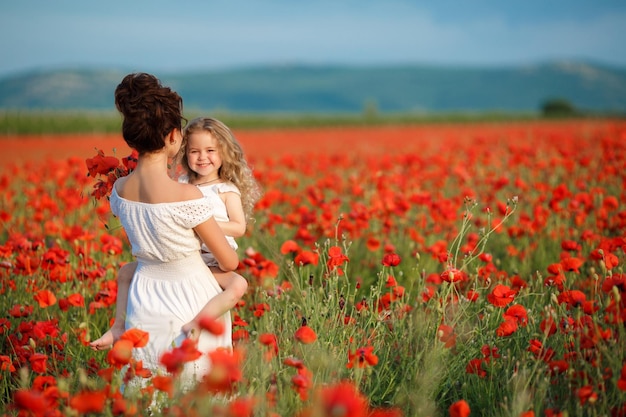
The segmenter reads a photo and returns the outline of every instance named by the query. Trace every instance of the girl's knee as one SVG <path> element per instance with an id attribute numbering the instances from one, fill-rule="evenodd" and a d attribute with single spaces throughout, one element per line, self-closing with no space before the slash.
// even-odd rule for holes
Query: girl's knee
<path id="1" fill-rule="evenodd" d="M 234 279 L 232 283 L 231 287 L 238 298 L 241 298 L 246 292 L 248 287 L 248 283 L 246 279 L 240 275 L 237 274 Z"/>

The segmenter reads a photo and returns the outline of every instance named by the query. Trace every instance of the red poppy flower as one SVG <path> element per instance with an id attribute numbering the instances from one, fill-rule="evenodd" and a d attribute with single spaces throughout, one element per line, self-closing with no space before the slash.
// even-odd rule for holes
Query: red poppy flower
<path id="1" fill-rule="evenodd" d="M 13 364 L 10 357 L 6 355 L 0 355 L 0 370 L 3 371 L 15 372 L 17 370 L 16 369 Z"/>
<path id="2" fill-rule="evenodd" d="M 103 234 L 100 238 L 101 245 L 100 249 L 102 253 L 112 255 L 120 255 L 123 250 L 123 244 L 122 240 L 114 236 L 107 234 Z"/>
<path id="3" fill-rule="evenodd" d="M 544 285 L 546 286 L 550 286 L 555 287 L 560 291 L 562 291 L 564 287 L 563 285 L 565 281 L 566 277 L 563 273 L 558 273 L 560 274 L 548 276 L 544 280 Z"/>
<path id="4" fill-rule="evenodd" d="M 617 384 L 618 388 L 622 391 L 626 391 L 626 364 L 624 364 L 621 370 L 620 377 L 618 380 Z"/>
<path id="5" fill-rule="evenodd" d="M 569 369 L 569 363 L 564 360 L 553 360 L 548 362 L 548 366 L 551 373 L 554 374 L 559 374 L 563 373 Z"/>
<path id="6" fill-rule="evenodd" d="M 487 263 L 493 262 L 492 261 L 493 257 L 491 254 L 487 253 L 482 253 L 479 255 L 479 259 L 484 262 Z"/>
<path id="7" fill-rule="evenodd" d="M 308 400 L 309 391 L 312 385 L 312 372 L 305 367 L 301 368 L 297 368 L 297 373 L 291 379 L 292 384 L 292 388 L 297 392 L 301 400 L 304 401 Z"/>
<path id="8" fill-rule="evenodd" d="M 232 333 L 233 342 L 243 341 L 247 341 L 249 338 L 249 332 L 245 329 L 237 329 L 232 332 Z"/>
<path id="9" fill-rule="evenodd" d="M 527 311 L 525 307 L 519 304 L 515 304 L 507 309 L 504 314 L 505 317 L 510 317 L 514 319 L 518 325 L 526 326 L 528 322 L 528 316 Z"/>
<path id="10" fill-rule="evenodd" d="M 562 264 L 564 270 L 567 271 L 579 273 L 579 269 L 585 261 L 575 257 L 570 257 L 562 260 L 561 261 L 561 266 Z"/>
<path id="11" fill-rule="evenodd" d="M 0 318 L 0 335 L 4 334 L 10 330 L 11 328 L 11 323 L 8 319 L 4 318 Z"/>
<path id="12" fill-rule="evenodd" d="M 99 175 L 106 175 L 113 170 L 119 166 L 120 162 L 118 158 L 111 156 L 106 156 L 102 150 L 98 150 L 97 155 L 92 158 L 86 158 L 86 164 L 89 175 L 95 178 Z"/>
<path id="13" fill-rule="evenodd" d="M 551 274 L 557 275 L 562 273 L 563 271 L 563 265 L 560 263 L 553 263 L 555 264 L 551 264 L 547 267 L 547 271 Z"/>
<path id="14" fill-rule="evenodd" d="M 133 149 L 129 155 L 123 158 L 122 157 L 122 162 L 125 168 L 127 169 L 128 173 L 132 172 L 136 167 L 138 160 L 138 151 L 134 149 Z"/>
<path id="15" fill-rule="evenodd" d="M 588 385 L 582 387 L 577 390 L 577 395 L 579 399 L 581 405 L 585 405 L 587 402 L 592 404 L 596 402 L 598 398 L 598 394 L 593 390 L 592 386 Z"/>
<path id="16" fill-rule="evenodd" d="M 601 259 L 604 263 L 604 267 L 605 266 L 607 270 L 612 270 L 617 266 L 619 265 L 619 258 L 614 254 L 610 252 L 606 251 L 604 251 L 604 253 L 601 257 Z"/>
<path id="17" fill-rule="evenodd" d="M 214 335 L 222 335 L 225 331 L 225 325 L 223 321 L 214 318 L 207 315 L 203 315 L 198 321 L 199 328 L 206 330 Z"/>
<path id="18" fill-rule="evenodd" d="M 340 268 L 344 263 L 349 262 L 349 258 L 343 254 L 341 248 L 337 246 L 331 246 L 328 251 L 328 257 L 327 264 L 328 268 L 332 271 L 336 269 L 340 269 Z"/>
<path id="19" fill-rule="evenodd" d="M 482 378 L 486 377 L 487 373 L 485 369 L 483 367 L 484 360 L 479 358 L 474 358 L 476 359 L 471 359 L 468 363 L 466 367 L 466 373 L 471 374 L 475 374 Z"/>
<path id="20" fill-rule="evenodd" d="M 47 364 L 48 356 L 44 354 L 34 353 L 29 358 L 31 369 L 35 372 L 42 374 L 46 373 L 47 369 Z"/>
<path id="21" fill-rule="evenodd" d="M 132 357 L 133 342 L 125 339 L 121 339 L 116 341 L 111 350 L 107 354 L 107 362 L 115 367 L 120 368 L 124 365 L 128 364 Z"/>
<path id="22" fill-rule="evenodd" d="M 46 308 L 56 304 L 57 300 L 56 296 L 49 290 L 40 290 L 34 295 L 34 299 L 38 302 L 41 308 Z"/>
<path id="23" fill-rule="evenodd" d="M 259 303 L 254 306 L 254 314 L 253 312 L 254 317 L 262 317 L 266 312 L 270 311 L 270 307 L 269 304 L 265 303 Z"/>
<path id="24" fill-rule="evenodd" d="M 321 408 L 321 415 L 328 416 L 340 415 L 343 417 L 367 417 L 369 410 L 367 398 L 361 394 L 351 381 L 343 381 L 336 384 L 323 387 L 318 390 L 316 405 Z"/>
<path id="25" fill-rule="evenodd" d="M 529 284 L 518 275 L 513 275 L 510 279 L 511 288 L 517 291 L 518 291 L 523 288 L 527 288 Z"/>
<path id="26" fill-rule="evenodd" d="M 454 328 L 448 325 L 442 324 L 438 328 L 438 332 L 437 334 L 440 341 L 443 342 L 445 347 L 448 348 L 454 347 L 456 343 L 456 335 L 454 332 Z"/>
<path id="27" fill-rule="evenodd" d="M 290 366 L 296 368 L 303 368 L 304 366 L 304 362 L 300 359 L 299 359 L 292 357 L 288 357 L 283 360 L 283 363 L 288 366 Z"/>
<path id="28" fill-rule="evenodd" d="M 43 375 L 39 375 L 34 378 L 31 388 L 37 390 L 42 391 L 42 392 L 51 387 L 56 387 L 58 380 L 53 376 L 49 375 L 45 376 Z"/>
<path id="29" fill-rule="evenodd" d="M 434 297 L 437 288 L 431 285 L 426 285 L 428 286 L 425 286 L 421 294 L 421 298 L 424 303 L 428 302 L 430 300 Z"/>
<path id="30" fill-rule="evenodd" d="M 476 291 L 471 289 L 467 291 L 466 296 L 466 297 L 469 301 L 474 302 L 478 300 L 480 296 L 480 294 Z"/>
<path id="31" fill-rule="evenodd" d="M 565 303 L 568 304 L 568 307 L 576 307 L 580 306 L 584 304 L 586 300 L 586 295 L 582 291 L 576 290 L 566 290 L 558 295 L 557 298 L 559 304 Z"/>
<path id="32" fill-rule="evenodd" d="M 543 344 L 540 340 L 536 339 L 529 340 L 529 346 L 527 350 L 535 355 L 537 358 L 547 362 L 551 361 L 555 353 L 553 349 L 549 348 L 548 349 L 544 348 Z"/>
<path id="33" fill-rule="evenodd" d="M 70 406 L 79 413 L 83 414 L 94 413 L 100 413 L 104 410 L 104 406 L 107 398 L 106 393 L 101 391 L 82 391 L 70 399 Z"/>
<path id="34" fill-rule="evenodd" d="M 382 265 L 389 267 L 394 267 L 400 264 L 401 260 L 400 256 L 395 253 L 387 253 L 383 256 Z"/>
<path id="35" fill-rule="evenodd" d="M 449 268 L 440 274 L 442 275 L 440 276 L 442 280 L 451 283 L 456 283 L 454 282 L 464 281 L 467 277 L 467 276 L 464 272 L 459 270 L 455 268 Z"/>
<path id="36" fill-rule="evenodd" d="M 306 319 L 303 319 L 303 323 L 299 329 L 295 332 L 294 337 L 300 342 L 304 344 L 309 344 L 315 342 L 317 336 L 314 330 L 309 327 L 306 323 Z"/>
<path id="37" fill-rule="evenodd" d="M 182 370 L 185 363 L 192 362 L 199 358 L 202 354 L 197 348 L 197 343 L 191 339 L 187 338 L 182 341 L 181 345 L 163 353 L 160 359 L 161 364 L 165 366 L 168 372 L 173 373 L 177 373 Z"/>
<path id="38" fill-rule="evenodd" d="M 151 381 L 155 388 L 161 391 L 166 393 L 172 399 L 174 392 L 174 381 L 171 375 L 155 375 Z"/>
<path id="39" fill-rule="evenodd" d="M 43 416 L 51 407 L 53 403 L 52 399 L 48 398 L 43 392 L 33 390 L 21 389 L 17 389 L 13 395 L 14 403 L 17 408 L 26 412 L 35 416 Z"/>
<path id="40" fill-rule="evenodd" d="M 515 296 L 518 293 L 514 290 L 511 290 L 510 287 L 502 284 L 497 284 L 494 288 L 491 293 L 487 295 L 487 298 L 490 303 L 497 307 L 503 307 L 507 305 L 513 301 Z"/>
<path id="41" fill-rule="evenodd" d="M 458 400 L 449 407 L 449 417 L 468 417 L 470 414 L 470 407 L 468 403 L 464 400 Z"/>
<path id="42" fill-rule="evenodd" d="M 581 247 L 581 245 L 577 242 L 572 240 L 568 240 L 566 239 L 561 242 L 561 248 L 566 251 L 575 252 L 579 251 Z"/>
<path id="43" fill-rule="evenodd" d="M 607 209 L 608 210 L 614 210 L 618 208 L 619 207 L 619 203 L 618 199 L 614 196 L 606 196 L 602 203 L 603 208 Z"/>
<path id="44" fill-rule="evenodd" d="M 252 417 L 256 414 L 254 413 L 257 403 L 256 398 L 252 397 L 238 397 L 230 402 L 228 406 L 228 411 L 225 415 L 236 417 Z"/>
<path id="45" fill-rule="evenodd" d="M 78 293 L 74 293 L 65 298 L 59 300 L 59 306 L 62 311 L 68 311 L 70 306 L 75 307 L 85 307 L 84 299 L 82 295 Z"/>
<path id="46" fill-rule="evenodd" d="M 396 280 L 394 276 L 390 275 L 387 278 L 386 282 L 385 287 L 390 288 L 392 288 L 398 285 Z"/>
<path id="47" fill-rule="evenodd" d="M 492 358 L 500 358 L 501 356 L 498 352 L 498 348 L 494 346 L 490 346 L 486 344 L 481 347 L 481 352 L 486 363 L 490 362 Z"/>
<path id="48" fill-rule="evenodd" d="M 357 349 L 353 352 L 348 352 L 348 364 L 345 366 L 348 368 L 353 368 L 355 364 L 359 368 L 363 368 L 367 366 L 367 365 L 374 366 L 378 363 L 378 358 L 373 352 L 374 348 L 371 346 L 366 347 L 362 347 Z"/>
<path id="49" fill-rule="evenodd" d="M 295 265 L 318 265 L 319 261 L 319 254 L 308 250 L 304 250 L 297 254 L 294 259 Z"/>
<path id="50" fill-rule="evenodd" d="M 499 326 L 496 330 L 496 335 L 500 337 L 505 337 L 509 336 L 514 333 L 518 329 L 518 325 L 516 319 L 510 316 L 504 316 L 505 319 Z"/>
<path id="51" fill-rule="evenodd" d="M 126 340 L 130 341 L 135 348 L 140 348 L 146 346 L 149 340 L 149 333 L 136 328 L 132 328 L 125 331 L 120 337 L 121 340 Z"/>
<path id="52" fill-rule="evenodd" d="M 97 375 L 105 381 L 111 383 L 115 374 L 115 370 L 116 371 L 114 367 L 111 367 L 107 368 L 101 369 L 97 371 Z"/>
<path id="53" fill-rule="evenodd" d="M 152 375 L 152 371 L 149 369 L 143 367 L 143 361 L 131 361 L 128 368 L 124 376 L 123 381 L 126 385 L 133 377 L 146 378 L 150 378 Z"/>
<path id="54" fill-rule="evenodd" d="M 278 354 L 279 350 L 278 345 L 278 340 L 275 334 L 271 333 L 264 333 L 259 336 L 259 342 L 269 348 L 266 352 L 265 359 L 269 361 Z"/>
<path id="55" fill-rule="evenodd" d="M 112 399 L 111 411 L 113 416 L 136 416 L 140 415 L 138 408 L 138 403 L 128 399 L 124 398 L 121 393 L 116 393 Z"/>
<path id="56" fill-rule="evenodd" d="M 281 246 L 280 253 L 282 254 L 293 253 L 297 253 L 301 250 L 299 245 L 298 244 L 298 243 L 293 240 L 286 240 Z"/>
<path id="57" fill-rule="evenodd" d="M 602 286 L 602 292 L 608 293 L 612 291 L 613 287 L 615 287 L 621 292 L 626 292 L 626 274 L 614 274 L 604 279 Z"/>
<path id="58" fill-rule="evenodd" d="M 369 251 L 373 252 L 379 249 L 381 245 L 380 240 L 377 239 L 373 237 L 369 237 L 366 242 L 366 246 Z"/>
<path id="59" fill-rule="evenodd" d="M 203 377 L 202 386 L 209 392 L 214 392 L 229 393 L 236 389 L 238 383 L 243 379 L 243 373 L 241 369 L 244 354 L 242 350 L 237 348 L 233 349 L 219 348 L 208 353 L 210 359 L 212 364 L 212 367 L 209 373 Z"/>

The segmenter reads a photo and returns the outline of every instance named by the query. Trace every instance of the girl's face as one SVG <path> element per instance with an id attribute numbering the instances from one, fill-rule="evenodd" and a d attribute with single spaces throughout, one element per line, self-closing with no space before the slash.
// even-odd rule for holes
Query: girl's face
<path id="1" fill-rule="evenodd" d="M 218 171 L 222 164 L 222 160 L 220 154 L 217 140 L 210 132 L 204 131 L 200 131 L 189 134 L 186 150 L 186 155 L 190 169 L 197 174 L 199 180 L 212 180 L 219 178 Z"/>

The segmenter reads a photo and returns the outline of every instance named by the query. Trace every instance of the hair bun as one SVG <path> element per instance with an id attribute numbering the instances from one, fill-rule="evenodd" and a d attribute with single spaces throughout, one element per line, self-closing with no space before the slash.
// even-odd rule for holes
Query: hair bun
<path id="1" fill-rule="evenodd" d="M 145 111 L 145 101 L 146 97 L 150 97 L 151 93 L 161 88 L 160 81 L 153 75 L 145 73 L 135 73 L 126 75 L 117 87 L 115 93 L 115 103 L 118 110 L 125 115 L 133 114 L 138 111 Z"/>

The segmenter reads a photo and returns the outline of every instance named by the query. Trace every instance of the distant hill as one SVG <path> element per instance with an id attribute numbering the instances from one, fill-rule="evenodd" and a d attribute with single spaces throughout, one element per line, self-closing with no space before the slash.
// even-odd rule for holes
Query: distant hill
<path id="1" fill-rule="evenodd" d="M 184 97 L 186 109 L 239 112 L 344 112 L 348 113 L 365 111 L 426 113 L 431 112 L 537 111 L 545 100 L 554 98 L 565 99 L 578 109 L 597 112 L 626 112 L 626 69 L 583 62 L 550 62 L 541 64 L 511 67 L 456 67 L 417 65 L 409 66 L 367 67 L 283 65 L 215 71 L 157 74 L 165 84 L 172 86 Z M 113 91 L 126 72 L 118 70 L 91 70 L 70 69 L 45 72 L 27 72 L 0 78 L 0 109 L 105 110 L 114 110 Z"/>

